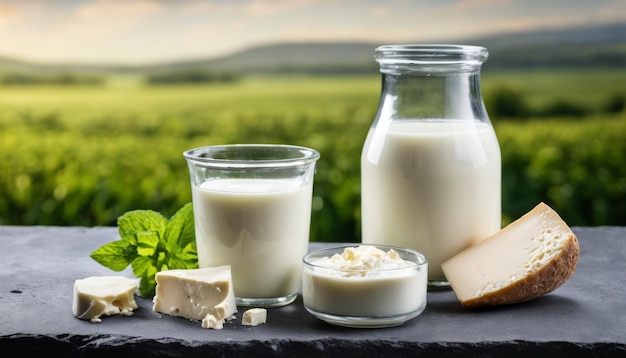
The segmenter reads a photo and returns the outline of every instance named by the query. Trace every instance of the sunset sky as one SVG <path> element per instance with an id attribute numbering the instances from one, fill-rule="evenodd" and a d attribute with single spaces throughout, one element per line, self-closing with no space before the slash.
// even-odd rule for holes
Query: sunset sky
<path id="1" fill-rule="evenodd" d="M 502 33 L 581 25 L 626 22 L 626 0 L 620 0 L 385 0 L 169 0 L 0 0 L 0 56 L 10 57 L 37 62 L 108 63 L 130 64 L 153 63 L 187 59 L 216 57 L 254 46 L 278 42 L 311 41 L 364 41 L 381 43 L 452 42 L 459 43 L 465 38 Z"/>

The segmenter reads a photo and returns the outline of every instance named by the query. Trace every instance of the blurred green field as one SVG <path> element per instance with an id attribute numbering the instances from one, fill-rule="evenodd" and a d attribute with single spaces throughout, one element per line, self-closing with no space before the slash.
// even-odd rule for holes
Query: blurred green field
<path id="1" fill-rule="evenodd" d="M 128 210 L 153 209 L 169 216 L 191 199 L 188 173 L 182 152 L 193 147 L 227 143 L 285 143 L 309 146 L 322 152 L 315 180 L 311 241 L 360 241 L 360 150 L 378 105 L 381 79 L 377 76 L 303 77 L 299 76 L 251 77 L 229 84 L 144 86 L 139 77 L 112 77 L 105 86 L 81 87 L 0 87 L 0 225 L 58 225 L 85 226 L 116 225 L 116 218 Z M 606 70 L 539 70 L 531 71 L 483 72 L 484 100 L 489 110 L 493 98 L 504 89 L 513 89 L 534 114 L 556 102 L 574 104 L 585 110 L 583 114 L 510 118 L 491 115 L 503 152 L 503 225 L 520 216 L 541 200 L 549 203 L 571 226 L 596 225 L 624 225 L 626 221 L 626 111 L 604 111 L 607 102 L 626 93 L 626 71 Z"/>

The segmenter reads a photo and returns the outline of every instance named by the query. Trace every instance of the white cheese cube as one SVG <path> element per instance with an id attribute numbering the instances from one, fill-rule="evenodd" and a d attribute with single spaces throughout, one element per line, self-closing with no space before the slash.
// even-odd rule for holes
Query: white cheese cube
<path id="1" fill-rule="evenodd" d="M 229 265 L 224 266 L 194 269 L 173 270 L 161 271 L 156 274 L 156 294 L 153 300 L 153 311 L 189 319 L 202 321 L 202 328 L 222 329 L 224 321 L 237 312 L 237 308 L 232 284 L 231 269 Z"/>
<path id="2" fill-rule="evenodd" d="M 133 314 L 133 310 L 139 308 L 134 299 L 134 294 L 138 286 L 136 280 L 124 277 L 116 276 L 92 276 L 87 278 L 76 280 L 74 286 L 74 292 L 72 309 L 74 316 L 80 319 L 89 320 L 95 323 L 101 322 L 100 317 L 103 315 L 112 315 L 117 314 L 129 316 Z"/>
<path id="3" fill-rule="evenodd" d="M 242 325 L 247 326 L 256 326 L 260 324 L 266 323 L 267 315 L 267 310 L 262 308 L 252 308 L 247 310 L 243 314 L 242 321 Z"/>

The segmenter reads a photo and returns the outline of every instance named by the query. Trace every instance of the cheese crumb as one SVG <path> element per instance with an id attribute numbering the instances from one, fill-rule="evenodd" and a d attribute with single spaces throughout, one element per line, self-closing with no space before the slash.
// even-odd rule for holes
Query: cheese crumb
<path id="1" fill-rule="evenodd" d="M 348 247 L 340 254 L 336 254 L 331 257 L 322 257 L 314 262 L 315 265 L 323 266 L 343 270 L 342 274 L 346 276 L 363 276 L 372 275 L 372 271 L 383 270 L 392 270 L 406 267 L 410 264 L 401 258 L 396 250 L 390 249 L 386 252 L 374 246 L 368 245 L 361 245 L 356 247 Z"/>
<path id="2" fill-rule="evenodd" d="M 267 310 L 262 308 L 252 308 L 245 311 L 242 318 L 242 325 L 247 326 L 256 326 L 260 324 L 266 323 L 267 315 Z"/>

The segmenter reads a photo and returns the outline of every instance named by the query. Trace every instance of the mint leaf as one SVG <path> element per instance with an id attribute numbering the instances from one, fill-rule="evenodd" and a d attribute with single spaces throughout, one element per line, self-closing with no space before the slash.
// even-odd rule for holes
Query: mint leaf
<path id="1" fill-rule="evenodd" d="M 170 220 L 165 231 L 166 245 L 167 250 L 172 251 L 185 247 L 192 242 L 195 246 L 195 232 L 193 210 L 192 203 L 188 203 L 175 213 Z"/>
<path id="2" fill-rule="evenodd" d="M 168 224 L 165 235 L 167 239 L 166 248 L 167 257 L 165 259 L 165 264 L 171 268 L 198 268 L 197 256 L 197 252 L 195 240 L 195 229 L 192 203 L 188 203 L 172 216 Z"/>
<path id="3" fill-rule="evenodd" d="M 139 292 L 140 296 L 147 297 L 154 295 L 156 286 L 155 276 L 158 271 L 156 263 L 156 258 L 143 256 L 137 256 L 131 264 L 132 269 L 133 273 L 136 277 L 140 278 Z"/>
<path id="4" fill-rule="evenodd" d="M 157 233 L 162 239 L 169 221 L 163 215 L 155 211 L 149 210 L 136 210 L 134 211 L 130 211 L 122 215 L 118 220 L 118 230 L 122 239 L 131 243 L 136 244 L 138 240 L 136 236 L 138 232 L 147 232 L 151 231 Z"/>
<path id="5" fill-rule="evenodd" d="M 155 264 L 155 260 L 153 258 L 149 257 L 142 256 L 138 256 L 131 264 L 132 270 L 135 276 L 142 278 L 147 277 L 154 275 L 158 271 Z"/>
<path id="6" fill-rule="evenodd" d="M 196 248 L 195 244 L 190 244 L 181 250 L 175 252 L 168 258 L 167 265 L 169 267 L 177 267 L 196 268 L 198 267 L 197 256 L 197 252 Z"/>
<path id="7" fill-rule="evenodd" d="M 149 297 L 154 296 L 156 285 L 155 275 L 150 275 L 152 276 L 146 276 L 141 278 L 138 289 L 139 293 L 140 296 L 145 297 Z"/>
<path id="8" fill-rule="evenodd" d="M 137 252 L 134 247 L 127 242 L 122 240 L 118 240 L 104 245 L 92 252 L 90 256 L 94 260 L 104 266 L 118 272 L 122 271 L 134 260 L 137 255 Z"/>
<path id="9" fill-rule="evenodd" d="M 189 269 L 198 267 L 193 210 L 192 203 L 187 203 L 172 216 L 169 220 L 158 212 L 149 210 L 136 210 L 127 212 L 118 218 L 118 229 L 121 240 L 108 243 L 92 252 L 90 256 L 100 264 L 115 271 L 122 271 L 130 265 L 135 276 L 140 278 L 139 293 L 143 297 L 154 295 L 156 284 L 155 276 L 157 272 L 170 269 Z"/>
<path id="10" fill-rule="evenodd" d="M 143 232 L 136 232 L 137 244 L 137 252 L 139 256 L 145 256 L 150 257 L 154 255 L 158 248 L 159 240 L 159 236 L 157 232 L 153 231 L 147 231 Z"/>

